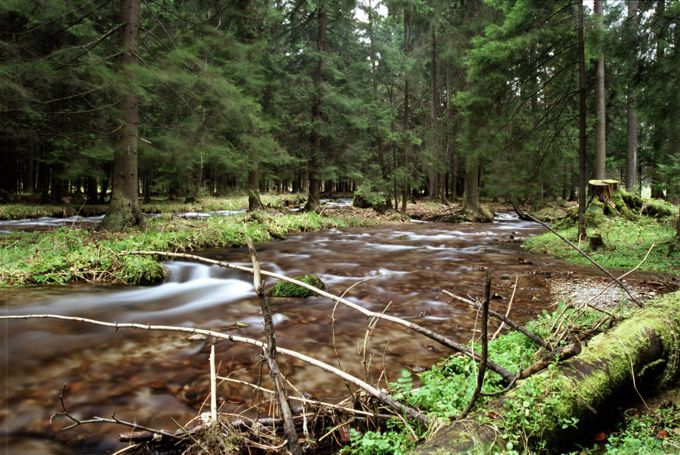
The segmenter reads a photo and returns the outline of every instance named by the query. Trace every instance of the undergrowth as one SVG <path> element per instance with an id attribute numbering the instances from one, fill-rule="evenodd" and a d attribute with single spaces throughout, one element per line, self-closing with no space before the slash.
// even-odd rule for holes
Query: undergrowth
<path id="1" fill-rule="evenodd" d="M 680 275 L 680 248 L 671 246 L 675 243 L 675 231 L 671 222 L 645 217 L 640 217 L 634 221 L 619 217 L 614 218 L 600 217 L 597 224 L 588 225 L 588 235 L 598 233 L 602 236 L 605 246 L 594 251 L 589 249 L 587 241 L 582 241 L 580 245 L 593 259 L 606 268 L 619 269 L 632 269 L 642 260 L 651 246 L 656 244 L 640 270 L 645 270 Z M 524 246 L 532 251 L 550 254 L 578 264 L 591 265 L 584 257 L 551 232 L 546 233 L 526 239 Z M 560 234 L 575 243 L 579 243 L 577 227 L 572 226 L 559 230 Z"/>
<path id="2" fill-rule="evenodd" d="M 271 215 L 256 219 L 248 215 L 237 215 L 225 217 L 214 217 L 203 220 L 187 220 L 170 217 L 165 217 L 149 220 L 144 228 L 132 229 L 125 233 L 109 233 L 85 229 L 61 228 L 45 232 L 17 233 L 0 236 L 0 287 L 36 284 L 60 284 L 75 281 L 107 282 L 135 284 L 149 284 L 161 281 L 163 277 L 163 268 L 154 258 L 143 256 L 133 256 L 125 253 L 132 250 L 185 251 L 215 247 L 243 246 L 247 234 L 255 243 L 282 237 L 290 233 L 331 228 L 342 228 L 370 224 L 371 221 L 355 217 L 328 217 L 313 213 L 297 213 L 299 214 Z"/>
<path id="3" fill-rule="evenodd" d="M 477 364 L 465 356 L 453 355 L 414 377 L 410 371 L 404 370 L 396 381 L 390 384 L 391 391 L 397 399 L 403 400 L 427 414 L 432 420 L 447 423 L 459 417 L 470 400 L 476 385 Z M 521 394 L 508 401 L 501 410 L 488 407 L 497 396 L 481 396 L 471 417 L 477 419 L 482 423 L 490 424 L 498 429 L 500 438 L 504 441 L 505 453 L 517 453 L 522 450 L 541 450 L 541 447 L 527 448 L 528 441 L 542 434 L 552 416 L 551 407 L 560 406 L 557 393 L 551 394 L 550 383 L 534 382 L 532 387 L 524 388 Z M 409 428 L 399 419 L 393 419 L 380 431 L 369 431 L 362 433 L 352 429 L 350 445 L 345 448 L 343 453 L 366 455 L 381 455 L 409 453 L 415 446 L 417 439 L 426 437 L 428 428 Z M 519 332 L 512 331 L 489 343 L 489 359 L 512 371 L 518 371 L 529 366 L 544 354 L 534 342 Z M 561 303 L 553 313 L 545 312 L 535 320 L 528 323 L 527 328 L 547 340 L 558 316 L 568 316 L 575 328 L 588 328 L 602 316 L 598 311 L 587 309 L 581 313 Z M 482 391 L 488 394 L 498 393 L 503 390 L 502 378 L 489 370 Z M 574 417 L 556 423 L 565 428 L 574 426 L 579 422 Z M 539 408 L 543 412 L 534 412 Z"/>

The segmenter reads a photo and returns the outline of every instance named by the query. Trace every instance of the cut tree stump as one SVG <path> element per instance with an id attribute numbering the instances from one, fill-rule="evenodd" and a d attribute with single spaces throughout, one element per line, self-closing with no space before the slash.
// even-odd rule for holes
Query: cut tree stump
<path id="1" fill-rule="evenodd" d="M 437 433 L 435 437 L 418 447 L 416 453 L 423 454 L 476 453 L 491 453 L 494 449 L 502 451 L 508 441 L 503 440 L 503 434 L 518 437 L 529 447 L 514 447 L 513 450 L 529 450 L 542 442 L 553 448 L 575 440 L 590 426 L 618 404 L 635 397 L 646 388 L 662 387 L 672 384 L 680 375 L 680 291 L 656 299 L 611 330 L 593 338 L 578 356 L 519 382 L 516 388 L 488 408 L 485 415 L 456 422 Z M 578 419 L 577 428 L 573 427 L 574 418 Z"/>
<path id="2" fill-rule="evenodd" d="M 602 180 L 589 180 L 589 186 L 590 200 L 596 197 L 603 203 L 615 207 L 613 200 L 613 193 L 617 190 L 618 182 L 617 180 L 606 179 Z"/>
<path id="3" fill-rule="evenodd" d="M 602 237 L 601 234 L 593 234 L 589 239 L 589 246 L 592 251 L 594 251 L 602 247 L 605 245 Z"/>

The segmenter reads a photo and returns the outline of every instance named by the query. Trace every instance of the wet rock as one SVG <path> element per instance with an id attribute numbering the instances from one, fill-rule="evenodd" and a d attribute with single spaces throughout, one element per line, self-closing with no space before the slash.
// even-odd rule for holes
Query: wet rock
<path id="1" fill-rule="evenodd" d="M 207 336 L 202 334 L 193 334 L 187 338 L 188 341 L 195 342 L 201 342 L 206 340 L 207 338 Z"/>
<path id="2" fill-rule="evenodd" d="M 279 281 L 272 288 L 269 292 L 270 297 L 303 298 L 314 295 L 314 292 L 301 286 L 287 282 Z M 296 280 L 301 281 L 322 290 L 325 289 L 325 285 L 319 277 L 313 274 L 309 274 L 309 275 L 294 277 Z"/>

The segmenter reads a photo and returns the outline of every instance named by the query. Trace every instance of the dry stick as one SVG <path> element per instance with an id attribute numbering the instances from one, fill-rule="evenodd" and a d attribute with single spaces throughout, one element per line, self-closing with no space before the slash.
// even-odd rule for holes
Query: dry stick
<path id="1" fill-rule="evenodd" d="M 467 406 L 459 418 L 462 419 L 468 415 L 480 395 L 483 384 L 486 371 L 488 356 L 488 322 L 491 284 L 491 277 L 489 269 L 487 267 L 485 271 L 484 298 L 481 308 L 482 315 L 481 328 L 482 360 L 480 364 L 477 376 L 476 387 L 470 400 Z"/>
<path id="2" fill-rule="evenodd" d="M 469 356 L 477 361 L 481 360 L 480 356 L 466 346 L 419 325 L 391 315 L 372 312 L 346 299 L 334 295 L 303 282 L 272 272 L 261 270 L 261 274 L 294 284 L 309 290 L 321 296 L 334 300 L 363 314 L 368 317 L 376 317 L 405 327 L 423 335 L 443 345 Z M 205 258 L 200 256 L 182 253 L 175 253 L 156 251 L 130 251 L 126 254 L 172 257 L 188 259 L 227 268 L 253 273 L 253 269 L 235 264 Z M 493 362 L 488 362 L 488 367 L 502 377 L 507 384 L 513 380 L 514 375 L 503 367 Z"/>
<path id="3" fill-rule="evenodd" d="M 177 440 L 181 439 L 182 435 L 169 432 L 163 430 L 159 430 L 123 420 L 117 418 L 114 413 L 111 418 L 104 418 L 96 416 L 92 418 L 83 420 L 78 419 L 68 412 L 64 402 L 64 393 L 67 385 L 64 385 L 60 393 L 59 398 L 62 409 L 62 412 L 57 412 L 50 417 L 50 424 L 55 417 L 63 416 L 74 422 L 71 424 L 61 429 L 60 431 L 65 431 L 81 425 L 93 423 L 109 423 L 116 424 L 128 427 L 134 430 L 142 430 L 161 437 L 165 437 Z"/>
<path id="4" fill-rule="evenodd" d="M 111 322 L 79 317 L 50 314 L 27 314 L 25 315 L 0 315 L 0 320 L 29 319 L 54 319 L 78 322 L 102 326 L 111 327 L 117 330 L 121 328 L 178 332 L 204 335 L 239 343 L 255 346 L 262 349 L 267 345 L 261 341 L 231 334 L 197 328 L 148 324 Z M 278 347 L 277 352 L 297 359 L 326 371 L 352 383 L 395 410 L 426 425 L 430 424 L 429 419 L 418 411 L 399 402 L 389 395 L 361 380 L 320 360 L 289 349 Z"/>
<path id="5" fill-rule="evenodd" d="M 371 412 L 359 410 L 336 404 L 313 400 L 302 397 L 290 396 L 287 399 L 294 401 L 298 401 L 307 404 L 311 404 L 326 408 L 336 409 L 348 413 L 371 417 L 376 417 L 386 419 L 394 417 L 392 414 L 378 414 Z M 224 381 L 248 386 L 268 394 L 274 394 L 274 391 L 249 382 L 226 377 L 217 376 L 217 379 Z"/>
<path id="6" fill-rule="evenodd" d="M 529 331 L 528 329 L 497 312 L 492 310 L 488 310 L 488 314 L 500 320 L 521 333 L 539 345 L 549 350 L 551 347 L 547 342 L 537 335 Z M 445 290 L 441 291 L 448 296 L 458 300 L 479 309 L 482 305 L 476 302 L 454 294 Z"/>
<path id="7" fill-rule="evenodd" d="M 209 360 L 210 360 L 210 385 L 211 389 L 210 404 L 210 409 L 211 423 L 217 422 L 217 402 L 216 397 L 217 393 L 216 380 L 215 355 L 215 348 L 213 343 L 211 349 Z"/>
<path id="8" fill-rule="evenodd" d="M 574 249 L 614 281 L 622 289 L 626 292 L 634 303 L 640 307 L 643 306 L 633 295 L 623 283 L 602 266 L 593 259 L 576 245 L 561 235 L 553 228 L 546 223 L 537 219 L 526 212 L 526 216 L 532 220 L 544 226 Z"/>
<path id="9" fill-rule="evenodd" d="M 264 291 L 264 280 L 261 279 L 260 266 L 254 246 L 251 239 L 246 235 L 246 240 L 253 266 L 253 284 L 260 303 L 264 323 L 264 327 L 267 343 L 263 348 L 263 354 L 268 363 L 271 377 L 275 387 L 275 398 L 279 405 L 284 422 L 284 431 L 288 444 L 289 451 L 294 455 L 302 455 L 302 452 L 295 427 L 286 389 L 278 364 L 277 359 L 276 337 L 275 335 L 272 316 L 267 297 Z"/>
<path id="10" fill-rule="evenodd" d="M 511 295 L 505 315 L 506 319 L 509 316 L 513 303 L 517 288 L 519 275 L 516 278 L 513 288 L 513 291 Z M 492 341 L 496 339 L 496 338 L 503 328 L 505 324 L 504 320 L 495 332 L 491 338 Z"/>

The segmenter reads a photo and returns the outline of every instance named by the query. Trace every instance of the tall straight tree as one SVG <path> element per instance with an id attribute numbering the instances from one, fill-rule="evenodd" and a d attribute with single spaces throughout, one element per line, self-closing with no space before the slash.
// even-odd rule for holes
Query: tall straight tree
<path id="1" fill-rule="evenodd" d="M 138 202 L 138 125 L 139 121 L 138 102 L 138 97 L 135 86 L 135 73 L 136 55 L 138 47 L 140 7 L 139 0 L 120 0 L 120 18 L 123 25 L 120 31 L 121 52 L 120 57 L 120 78 L 133 86 L 127 87 L 120 95 L 119 128 L 117 141 L 115 145 L 113 168 L 112 196 L 109 209 L 99 227 L 106 230 L 122 230 L 129 226 L 140 224 L 144 221 Z"/>
<path id="2" fill-rule="evenodd" d="M 629 77 L 627 92 L 626 108 L 627 110 L 627 143 L 626 166 L 626 189 L 630 192 L 634 192 L 637 186 L 638 144 L 638 124 L 636 108 L 635 77 Z M 628 11 L 627 24 L 629 41 L 632 45 L 628 48 L 629 56 L 629 65 L 631 69 L 637 67 L 637 49 L 638 17 L 638 0 L 628 0 L 627 5 Z"/>
<path id="3" fill-rule="evenodd" d="M 578 99 L 579 113 L 579 183 L 578 206 L 578 233 L 580 238 L 587 238 L 585 218 L 586 193 L 586 92 L 585 69 L 585 52 L 584 11 L 583 0 L 579 0 L 578 5 L 578 69 L 579 91 Z"/>
<path id="4" fill-rule="evenodd" d="M 310 140 L 311 156 L 308 164 L 309 182 L 308 198 L 305 209 L 309 211 L 316 211 L 320 205 L 320 191 L 321 183 L 320 170 L 322 159 L 322 136 L 321 132 L 322 124 L 322 115 L 321 111 L 322 107 L 324 78 L 323 76 L 326 48 L 326 14 L 324 2 L 322 1 L 317 4 L 316 15 L 317 26 L 316 47 L 317 54 L 314 72 L 314 93 L 311 111 L 312 128 Z"/>
<path id="5" fill-rule="evenodd" d="M 595 176 L 596 179 L 604 179 L 606 176 L 606 113 L 605 72 L 605 60 L 604 47 L 601 39 L 600 41 L 596 75 L 596 110 L 597 114 L 596 131 Z M 603 19 L 603 4 L 602 0 L 594 0 L 594 11 L 597 22 L 598 30 L 602 31 Z"/>

